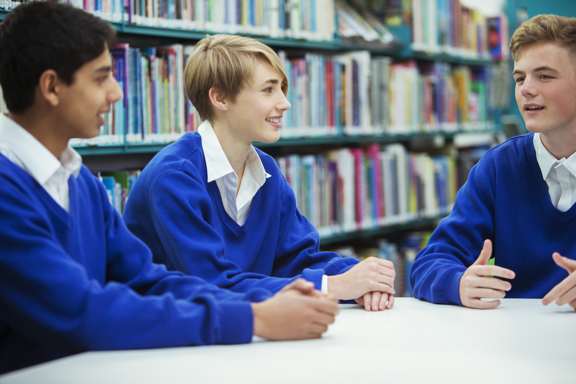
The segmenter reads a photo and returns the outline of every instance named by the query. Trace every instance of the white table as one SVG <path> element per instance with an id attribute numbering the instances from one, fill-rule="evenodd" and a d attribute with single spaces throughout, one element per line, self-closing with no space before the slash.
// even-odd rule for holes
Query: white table
<path id="1" fill-rule="evenodd" d="M 85 353 L 2 376 L 1 384 L 25 383 L 255 383 L 470 383 L 576 383 L 576 312 L 569 306 L 542 306 L 539 300 L 505 299 L 499 308 L 486 311 L 432 304 L 408 298 L 398 298 L 393 310 L 377 313 L 367 312 L 356 306 L 343 306 L 340 315 L 322 339 L 290 342 L 270 342 L 259 339 L 248 345 L 197 347 L 134 351 Z"/>

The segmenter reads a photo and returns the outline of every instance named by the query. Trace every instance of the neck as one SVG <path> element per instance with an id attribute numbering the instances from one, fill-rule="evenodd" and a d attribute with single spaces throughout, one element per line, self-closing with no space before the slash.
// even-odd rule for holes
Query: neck
<path id="1" fill-rule="evenodd" d="M 544 133 L 540 133 L 541 140 L 543 144 L 550 153 L 557 159 L 568 158 L 576 152 L 576 132 L 575 130 L 567 132 L 561 132 L 556 134 Z"/>
<path id="2" fill-rule="evenodd" d="M 68 138 L 63 137 L 56 134 L 57 130 L 53 129 L 50 129 L 51 124 L 49 118 L 41 119 L 38 118 L 40 115 L 29 109 L 26 113 L 20 114 L 8 113 L 8 117 L 18 124 L 27 131 L 52 153 L 58 160 L 63 151 L 67 148 L 68 142 Z"/>
<path id="3" fill-rule="evenodd" d="M 234 136 L 230 129 L 225 125 L 215 122 L 212 126 L 217 137 L 226 156 L 238 178 L 238 186 L 239 188 L 244 171 L 246 161 L 251 149 L 251 143 L 248 143 Z"/>

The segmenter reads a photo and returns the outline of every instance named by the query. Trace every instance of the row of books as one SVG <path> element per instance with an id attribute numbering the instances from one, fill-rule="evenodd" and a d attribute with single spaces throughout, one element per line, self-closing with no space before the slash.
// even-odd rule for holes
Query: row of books
<path id="1" fill-rule="evenodd" d="M 298 208 L 318 230 L 321 236 L 330 236 L 353 231 L 370 229 L 393 224 L 408 222 L 417 218 L 436 217 L 450 211 L 455 199 L 458 178 L 455 158 L 448 156 L 430 156 L 424 153 L 409 153 L 401 144 L 393 144 L 381 147 L 377 144 L 372 144 L 364 148 L 342 148 L 319 155 L 292 155 L 278 158 L 277 162 L 282 172 L 294 190 Z"/>
<path id="2" fill-rule="evenodd" d="M 369 257 L 375 257 L 390 261 L 393 263 L 396 274 L 394 281 L 395 297 L 413 297 L 413 293 L 410 281 L 410 271 L 416 255 L 421 249 L 425 247 L 432 232 L 425 231 L 405 233 L 394 241 L 387 239 L 378 239 L 373 246 L 349 246 L 326 249 L 322 247 L 323 250 L 331 250 L 345 257 L 352 257 L 362 261 Z"/>
<path id="3" fill-rule="evenodd" d="M 505 28 L 493 29 L 494 25 L 506 23 L 506 16 L 502 14 L 492 19 L 486 16 L 479 11 L 462 5 L 459 0 L 413 0 L 413 19 L 412 50 L 417 51 L 422 51 L 430 53 L 438 53 L 442 52 L 466 57 L 492 59 L 503 59 L 502 52 L 496 52 L 494 37 L 498 37 L 498 41 L 505 41 L 506 33 Z M 500 35 L 494 36 L 495 32 Z"/>
<path id="4" fill-rule="evenodd" d="M 140 175 L 141 170 L 136 170 L 132 171 L 99 172 L 97 176 L 103 184 L 107 192 L 110 202 L 120 214 L 123 214 L 129 193 L 138 176 Z"/>
<path id="5" fill-rule="evenodd" d="M 217 33 L 238 33 L 283 38 L 303 39 L 317 41 L 334 41 L 335 29 L 335 9 L 334 0 L 58 0 L 88 11 L 108 21 L 146 26 L 183 29 Z M 20 4 L 30 0 L 0 0 L 0 9 L 9 10 Z"/>
<path id="6" fill-rule="evenodd" d="M 333 135 L 356 135 L 401 134 L 423 132 L 448 132 L 462 130 L 490 129 L 493 125 L 493 100 L 491 90 L 495 81 L 492 67 L 473 68 L 440 62 L 412 61 L 393 62 L 389 57 L 372 57 L 367 50 L 336 55 L 308 53 L 291 57 L 284 51 L 280 51 L 279 56 L 285 68 L 290 84 L 287 97 L 292 107 L 283 115 L 281 136 L 286 138 Z M 132 143 L 161 143 L 174 141 L 183 134 L 196 129 L 201 121 L 193 105 L 186 98 L 183 88 L 183 71 L 186 61 L 193 51 L 193 46 L 176 45 L 154 48 L 133 48 L 126 44 L 121 44 L 111 49 L 115 77 L 123 90 L 124 98 L 113 105 L 99 136 L 93 139 L 74 139 L 72 145 L 102 145 Z"/>

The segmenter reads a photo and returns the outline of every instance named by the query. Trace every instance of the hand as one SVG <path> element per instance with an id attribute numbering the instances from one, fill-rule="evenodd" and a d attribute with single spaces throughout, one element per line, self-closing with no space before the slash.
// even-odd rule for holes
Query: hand
<path id="1" fill-rule="evenodd" d="M 466 271 L 460 280 L 459 289 L 460 299 L 463 306 L 472 308 L 483 309 L 495 308 L 501 304 L 500 300 L 486 301 L 480 299 L 487 298 L 499 299 L 505 297 L 505 291 L 511 290 L 511 283 L 495 278 L 487 277 L 490 276 L 512 279 L 515 277 L 515 273 L 511 270 L 496 266 L 487 265 L 492 253 L 492 244 L 490 240 L 485 240 L 483 248 L 477 260 Z"/>
<path id="2" fill-rule="evenodd" d="M 279 292 L 271 298 L 261 303 L 251 303 L 254 315 L 254 335 L 271 340 L 294 340 L 318 338 L 328 329 L 328 325 L 334 323 L 335 317 L 339 311 L 337 299 L 329 295 L 325 295 L 317 291 L 306 294 L 296 289 L 288 289 Z"/>
<path id="3" fill-rule="evenodd" d="M 369 257 L 358 264 L 344 274 L 331 276 L 328 277 L 328 292 L 341 300 L 348 300 L 357 299 L 370 292 L 380 292 L 390 294 L 394 294 L 394 283 L 395 273 L 393 264 L 389 261 L 373 257 Z"/>
<path id="4" fill-rule="evenodd" d="M 569 272 L 569 276 L 553 288 L 542 300 L 543 305 L 547 305 L 554 301 L 560 306 L 568 303 L 571 306 L 576 310 L 576 261 L 562 256 L 556 251 L 552 256 L 556 264 Z"/>
<path id="5" fill-rule="evenodd" d="M 390 309 L 393 307 L 395 298 L 392 294 L 390 294 L 379 292 L 370 292 L 357 299 L 354 300 L 359 304 L 365 307 L 365 310 L 370 311 L 382 311 L 385 309 Z"/>
<path id="6" fill-rule="evenodd" d="M 284 286 L 279 292 L 285 292 L 291 290 L 296 290 L 302 293 L 312 293 L 315 291 L 313 283 L 306 280 L 302 278 L 299 278 Z"/>

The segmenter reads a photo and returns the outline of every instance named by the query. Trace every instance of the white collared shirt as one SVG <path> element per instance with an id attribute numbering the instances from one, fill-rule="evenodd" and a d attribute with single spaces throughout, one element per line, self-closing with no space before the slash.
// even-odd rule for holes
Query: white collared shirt
<path id="1" fill-rule="evenodd" d="M 77 177 L 82 164 L 81 156 L 73 148 L 69 147 L 60 155 L 60 159 L 56 158 L 51 152 L 26 130 L 5 115 L 0 114 L 0 152 L 15 164 L 19 166 L 32 176 L 63 209 L 69 212 L 69 195 L 68 180 L 71 175 Z"/>
<path id="2" fill-rule="evenodd" d="M 237 176 L 227 158 L 224 152 L 211 124 L 206 120 L 199 126 L 198 131 L 202 139 L 202 143 L 207 169 L 207 179 L 208 183 L 216 181 L 222 200 L 224 208 L 230 217 L 239 225 L 243 225 L 248 215 L 251 205 L 252 200 L 258 191 L 264 184 L 267 178 L 272 177 L 265 170 L 263 165 L 254 147 L 252 147 L 246 161 L 243 177 L 240 181 L 240 189 L 237 188 L 239 181 Z"/>
<path id="3" fill-rule="evenodd" d="M 224 208 L 230 217 L 239 225 L 243 225 L 248 215 L 252 200 L 257 192 L 271 175 L 265 172 L 263 165 L 253 146 L 247 158 L 245 168 L 240 187 L 237 194 L 238 177 L 235 173 L 224 152 L 211 124 L 206 120 L 199 126 L 198 131 L 202 139 L 202 143 L 207 169 L 207 179 L 208 183 L 216 181 L 222 200 Z M 321 289 L 322 293 L 327 293 L 328 287 L 327 275 L 323 275 Z"/>
<path id="4" fill-rule="evenodd" d="M 557 159 L 547 150 L 543 144 L 539 133 L 535 133 L 533 139 L 537 160 L 543 177 L 547 184 L 551 200 L 554 206 L 560 211 L 565 212 L 569 210 L 576 201 L 576 153 L 567 158 Z"/>

